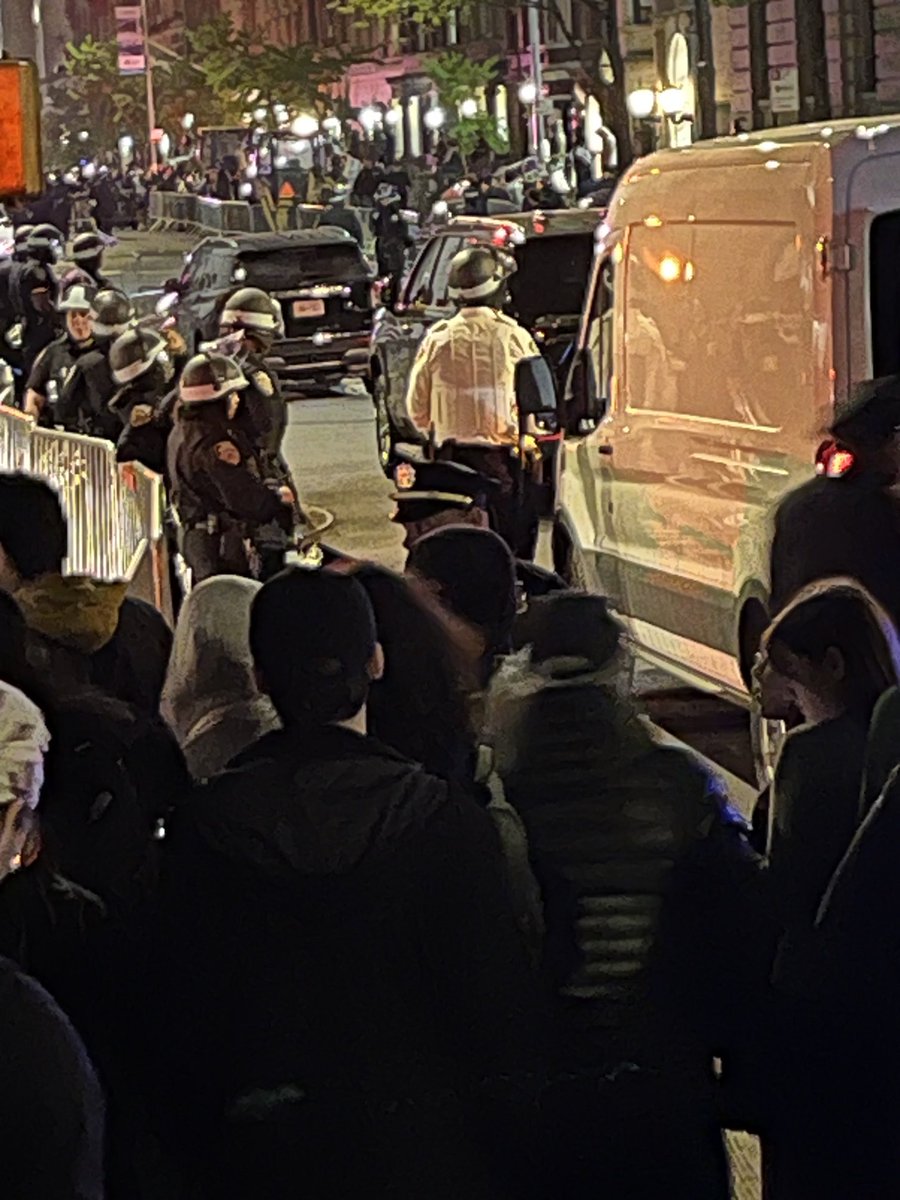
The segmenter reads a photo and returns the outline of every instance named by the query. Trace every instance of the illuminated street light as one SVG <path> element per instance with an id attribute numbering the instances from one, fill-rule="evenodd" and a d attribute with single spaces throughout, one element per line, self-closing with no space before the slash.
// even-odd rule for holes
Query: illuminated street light
<path id="1" fill-rule="evenodd" d="M 627 101 L 628 111 L 632 117 L 638 120 L 646 120 L 652 117 L 656 104 L 656 92 L 650 88 L 640 88 L 632 91 L 628 96 Z"/>
<path id="2" fill-rule="evenodd" d="M 260 106 L 253 111 L 253 119 L 259 124 L 264 123 L 268 114 L 266 107 Z"/>
<path id="3" fill-rule="evenodd" d="M 191 112 L 186 112 L 182 118 L 182 126 L 185 131 L 189 131 L 193 128 L 195 121 L 195 115 Z"/>
<path id="4" fill-rule="evenodd" d="M 666 87 L 658 94 L 658 102 L 660 110 L 666 117 L 673 119 L 683 114 L 685 107 L 685 99 L 683 89 L 679 87 Z"/>
<path id="5" fill-rule="evenodd" d="M 312 138 L 319 130 L 319 122 L 316 117 L 308 114 L 300 114 L 291 123 L 291 131 L 299 138 Z"/>
<path id="6" fill-rule="evenodd" d="M 445 112 L 439 105 L 428 110 L 424 115 L 424 124 L 429 130 L 436 131 L 444 125 L 445 119 Z"/>
<path id="7" fill-rule="evenodd" d="M 402 120 L 402 113 L 400 109 L 396 108 L 391 108 L 386 113 L 384 118 L 385 122 L 388 126 L 396 126 L 400 124 Z"/>
<path id="8" fill-rule="evenodd" d="M 461 102 L 460 107 L 460 115 L 464 118 L 473 118 L 477 116 L 478 112 L 478 101 L 473 97 L 468 97 Z"/>
<path id="9" fill-rule="evenodd" d="M 79 141 L 84 142 L 88 141 L 90 136 L 88 130 L 83 130 L 79 132 L 78 137 Z"/>
<path id="10" fill-rule="evenodd" d="M 328 133 L 332 135 L 339 132 L 341 128 L 341 119 L 332 114 L 325 118 L 322 122 L 322 128 Z"/>
<path id="11" fill-rule="evenodd" d="M 537 87 L 534 81 L 526 81 L 521 84 L 518 90 L 518 97 L 522 104 L 527 105 L 533 105 L 537 102 L 538 93 Z"/>
<path id="12" fill-rule="evenodd" d="M 367 133 L 371 133 L 382 118 L 378 110 L 368 105 L 359 112 L 359 122 Z"/>

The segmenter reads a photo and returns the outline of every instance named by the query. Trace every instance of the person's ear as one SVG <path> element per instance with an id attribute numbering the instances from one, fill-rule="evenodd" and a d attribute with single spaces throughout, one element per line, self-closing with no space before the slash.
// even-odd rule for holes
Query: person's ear
<path id="1" fill-rule="evenodd" d="M 827 648 L 823 662 L 823 666 L 835 682 L 843 682 L 846 677 L 846 662 L 843 653 L 836 647 L 831 646 Z"/>
<path id="2" fill-rule="evenodd" d="M 369 678 L 371 682 L 377 682 L 383 678 L 385 669 L 385 657 L 383 648 L 381 643 L 376 643 L 374 651 L 367 668 Z"/>

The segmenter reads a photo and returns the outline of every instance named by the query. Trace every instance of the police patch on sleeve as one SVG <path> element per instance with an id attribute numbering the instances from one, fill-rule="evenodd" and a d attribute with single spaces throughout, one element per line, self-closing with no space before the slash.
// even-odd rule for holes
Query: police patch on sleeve
<path id="1" fill-rule="evenodd" d="M 269 374 L 263 370 L 258 370 L 253 374 L 252 378 L 255 385 L 262 394 L 267 397 L 271 397 L 275 392 L 274 384 Z"/>
<path id="2" fill-rule="evenodd" d="M 400 490 L 410 490 L 415 486 L 416 480 L 416 471 L 412 464 L 406 463 L 401 463 L 395 468 L 394 475 L 394 480 L 396 487 Z"/>
<path id="3" fill-rule="evenodd" d="M 142 404 L 138 404 L 132 410 L 130 418 L 131 425 L 136 428 L 148 424 L 152 419 L 154 411 L 152 405 Z"/>
<path id="4" fill-rule="evenodd" d="M 237 466 L 242 462 L 240 452 L 235 444 L 229 441 L 222 441 L 215 444 L 214 451 L 217 459 L 229 465 Z"/>

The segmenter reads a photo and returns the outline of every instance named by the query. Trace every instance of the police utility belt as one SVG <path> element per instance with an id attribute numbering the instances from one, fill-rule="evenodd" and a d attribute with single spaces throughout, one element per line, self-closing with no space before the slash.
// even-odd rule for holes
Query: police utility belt
<path id="1" fill-rule="evenodd" d="M 211 536 L 237 530 L 245 529 L 245 523 L 230 517 L 217 514 L 209 514 L 205 519 L 189 522 L 186 527 L 190 531 L 199 530 L 205 532 Z"/>

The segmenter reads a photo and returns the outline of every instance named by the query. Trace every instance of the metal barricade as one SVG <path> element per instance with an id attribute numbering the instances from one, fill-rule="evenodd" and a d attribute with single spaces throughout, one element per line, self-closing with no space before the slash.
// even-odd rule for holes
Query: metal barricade
<path id="1" fill-rule="evenodd" d="M 167 607 L 168 585 L 163 533 L 164 492 L 161 478 L 137 464 L 117 464 L 114 444 L 100 439 L 37 427 L 30 418 L 14 410 L 0 406 L 0 469 L 24 471 L 51 481 L 59 491 L 67 518 L 69 542 L 65 573 L 86 575 L 105 580 L 128 580 L 132 589 L 165 612 Z"/>

